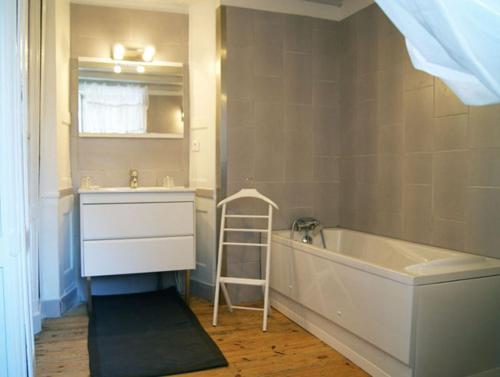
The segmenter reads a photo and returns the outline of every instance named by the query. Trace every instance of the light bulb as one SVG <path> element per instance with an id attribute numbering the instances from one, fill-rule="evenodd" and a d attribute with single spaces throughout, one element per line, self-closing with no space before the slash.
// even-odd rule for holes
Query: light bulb
<path id="1" fill-rule="evenodd" d="M 150 62 L 153 60 L 155 53 L 156 52 L 154 47 L 152 46 L 146 46 L 144 49 L 142 57 L 144 61 L 149 62 Z"/>
<path id="2" fill-rule="evenodd" d="M 144 73 L 145 71 L 145 70 L 144 66 L 138 65 L 136 69 L 138 73 Z"/>
<path id="3" fill-rule="evenodd" d="M 113 59 L 118 60 L 122 60 L 124 57 L 125 52 L 125 48 L 123 44 L 118 43 L 113 46 Z"/>
<path id="4" fill-rule="evenodd" d="M 118 74 L 121 73 L 122 69 L 120 65 L 116 65 L 113 67 L 113 71 Z"/>

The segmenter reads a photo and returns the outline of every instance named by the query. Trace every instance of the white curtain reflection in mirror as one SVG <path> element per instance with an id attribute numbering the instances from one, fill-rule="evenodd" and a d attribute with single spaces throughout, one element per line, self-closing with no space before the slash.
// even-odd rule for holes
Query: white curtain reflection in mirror
<path id="1" fill-rule="evenodd" d="M 147 114 L 149 103 L 148 89 L 147 86 L 119 83 L 104 83 L 80 80 L 79 85 L 79 133 L 129 134 L 131 133 L 138 134 L 146 133 L 147 129 Z"/>

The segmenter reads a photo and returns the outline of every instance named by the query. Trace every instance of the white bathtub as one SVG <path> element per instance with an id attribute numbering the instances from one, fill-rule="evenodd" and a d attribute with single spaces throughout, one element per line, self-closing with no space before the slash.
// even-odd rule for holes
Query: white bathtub
<path id="1" fill-rule="evenodd" d="M 276 308 L 351 359 L 370 374 L 377 376 L 455 377 L 472 375 L 489 376 L 500 376 L 500 260 L 484 257 L 341 229 L 324 229 L 326 249 L 322 245 L 319 235 L 315 237 L 313 245 L 303 244 L 296 240 L 291 240 L 289 231 L 274 232 L 272 239 L 271 278 L 271 302 Z"/>

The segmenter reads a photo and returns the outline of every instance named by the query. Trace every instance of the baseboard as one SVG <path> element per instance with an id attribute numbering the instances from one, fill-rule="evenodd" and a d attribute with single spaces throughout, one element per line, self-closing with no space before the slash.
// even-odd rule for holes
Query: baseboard
<path id="1" fill-rule="evenodd" d="M 80 301 L 78 293 L 78 288 L 76 284 L 61 298 L 61 315 L 64 314 L 70 310 L 77 305 Z"/>
<path id="2" fill-rule="evenodd" d="M 191 294 L 194 296 L 203 298 L 211 302 L 213 301 L 215 288 L 214 286 L 209 284 L 205 282 L 201 282 L 197 280 L 191 279 L 190 284 L 191 290 Z"/>
<path id="3" fill-rule="evenodd" d="M 56 318 L 61 316 L 61 310 L 60 299 L 55 299 L 53 300 L 42 300 L 41 303 L 41 313 L 43 318 Z"/>
<path id="4" fill-rule="evenodd" d="M 42 316 L 41 312 L 37 312 L 39 313 L 34 314 L 33 319 L 33 331 L 35 335 L 41 332 L 42 328 Z"/>
<path id="5" fill-rule="evenodd" d="M 63 296 L 59 299 L 47 300 L 41 300 L 41 313 L 43 316 L 43 318 L 56 318 L 60 317 L 75 306 L 80 302 L 78 294 L 78 290 L 76 285 Z"/>

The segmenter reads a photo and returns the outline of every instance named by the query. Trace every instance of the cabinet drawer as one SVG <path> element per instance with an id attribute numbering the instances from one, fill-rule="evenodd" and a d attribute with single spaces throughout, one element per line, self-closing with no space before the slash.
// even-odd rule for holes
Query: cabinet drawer
<path id="1" fill-rule="evenodd" d="M 115 239 L 124 238 L 159 237 L 183 235 L 192 235 L 194 226 L 193 211 L 193 202 L 171 202 L 169 203 L 131 203 L 109 204 L 94 204 L 82 205 L 83 240 Z"/>
<path id="2" fill-rule="evenodd" d="M 126 274 L 193 269 L 195 268 L 194 241 L 194 236 L 154 238 L 144 239 L 83 241 L 82 260 L 82 276 L 96 276 Z"/>

